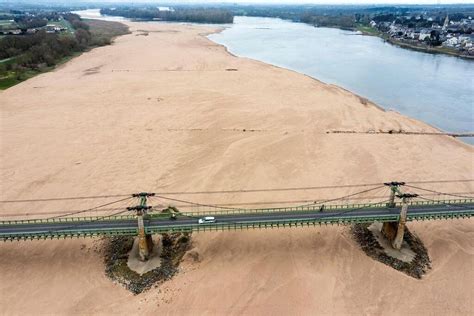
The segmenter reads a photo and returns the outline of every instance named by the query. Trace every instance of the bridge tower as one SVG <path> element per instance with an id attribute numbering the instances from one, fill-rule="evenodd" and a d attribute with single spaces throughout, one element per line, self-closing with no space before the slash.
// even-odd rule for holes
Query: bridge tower
<path id="1" fill-rule="evenodd" d="M 401 194 L 399 187 L 405 185 L 405 182 L 398 182 L 392 181 L 394 182 L 388 182 L 383 184 L 386 186 L 390 186 L 391 189 L 389 201 L 387 204 L 387 207 L 392 208 L 396 207 L 395 202 L 395 195 L 397 194 Z"/>
<path id="2" fill-rule="evenodd" d="M 146 234 L 144 219 L 147 215 L 147 211 L 152 207 L 147 205 L 147 198 L 154 195 L 154 193 L 149 193 L 143 192 L 141 193 L 133 194 L 133 197 L 137 197 L 140 198 L 140 204 L 136 206 L 127 208 L 128 210 L 135 211 L 137 215 L 138 229 L 139 252 L 139 256 L 141 261 L 147 261 L 153 248 L 153 242 L 151 234 Z"/>

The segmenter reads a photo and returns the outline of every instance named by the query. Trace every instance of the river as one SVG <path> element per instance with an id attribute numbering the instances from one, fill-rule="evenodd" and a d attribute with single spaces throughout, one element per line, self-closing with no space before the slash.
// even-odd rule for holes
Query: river
<path id="1" fill-rule="evenodd" d="M 236 17 L 233 25 L 229 25 L 223 32 L 210 35 L 210 39 L 227 47 L 230 52 L 238 56 L 251 58 L 299 72 L 327 83 L 335 84 L 371 100 L 387 109 L 394 110 L 411 117 L 421 120 L 448 132 L 474 132 L 474 61 L 443 55 L 436 55 L 399 48 L 388 43 L 377 37 L 359 35 L 355 32 L 326 28 L 316 28 L 306 24 L 271 18 Z M 470 143 L 474 143 L 472 139 L 464 138 Z"/>
<path id="2" fill-rule="evenodd" d="M 118 21 L 116 22 L 125 21 L 129 21 L 129 19 L 123 17 L 117 16 L 111 16 L 103 15 L 100 13 L 100 9 L 86 9 L 88 10 L 72 11 L 72 13 L 79 15 L 81 18 L 86 19 L 93 19 L 109 21 Z"/>
<path id="3" fill-rule="evenodd" d="M 223 45 L 233 54 L 258 60 L 305 74 L 324 82 L 337 85 L 369 99 L 388 110 L 394 110 L 411 117 L 418 119 L 447 132 L 474 132 L 474 61 L 451 56 L 430 54 L 400 48 L 385 42 L 378 37 L 364 36 L 354 32 L 328 28 L 316 28 L 309 25 L 272 18 L 244 17 L 235 17 L 234 24 L 226 25 L 225 31 L 207 36 L 213 41 Z M 87 10 L 85 15 L 78 12 L 83 17 L 102 18 L 97 10 Z M 467 142 L 474 144 L 474 138 L 463 138 Z"/>

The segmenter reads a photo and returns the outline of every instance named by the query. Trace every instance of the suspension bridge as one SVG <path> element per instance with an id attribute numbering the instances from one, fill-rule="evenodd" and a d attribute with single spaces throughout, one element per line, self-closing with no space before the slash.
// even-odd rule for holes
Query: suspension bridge
<path id="1" fill-rule="evenodd" d="M 84 237 L 124 235 L 139 237 L 139 249 L 141 260 L 147 260 L 151 246 L 151 235 L 158 233 L 212 231 L 220 230 L 267 229 L 285 227 L 296 227 L 320 225 L 344 225 L 358 223 L 383 222 L 382 231 L 396 250 L 401 248 L 406 221 L 468 218 L 474 215 L 474 198 L 470 191 L 464 194 L 440 192 L 403 182 L 389 182 L 380 184 L 362 185 L 370 188 L 344 196 L 286 207 L 248 208 L 198 203 L 170 197 L 158 193 L 145 192 L 127 195 L 99 196 L 26 200 L 10 200 L 0 201 L 1 204 L 43 202 L 59 200 L 110 198 L 118 198 L 113 201 L 90 208 L 42 218 L 5 218 L 0 221 L 0 240 L 5 241 Z M 369 194 L 382 188 L 388 188 L 389 193 L 384 200 L 368 203 L 347 203 L 348 199 L 352 199 Z M 175 206 L 178 202 L 180 207 L 194 205 L 200 208 L 199 212 L 183 211 Z M 109 211 L 108 215 L 83 216 L 95 211 Z M 207 193 L 222 194 L 236 191 L 210 191 L 206 192 L 193 192 L 197 194 Z M 212 222 L 198 222 L 204 216 L 213 218 Z M 127 206 L 110 208 L 110 206 L 127 203 Z M 293 190 L 291 189 L 270 189 L 265 191 Z M 241 190 L 240 192 L 257 192 L 260 190 Z"/>

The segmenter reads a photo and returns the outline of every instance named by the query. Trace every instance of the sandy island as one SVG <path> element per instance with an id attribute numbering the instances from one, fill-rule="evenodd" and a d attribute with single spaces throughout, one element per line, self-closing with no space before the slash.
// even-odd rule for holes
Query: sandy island
<path id="1" fill-rule="evenodd" d="M 92 50 L 51 72 L 36 77 L 1 93 L 1 199 L 15 199 L 126 193 L 142 191 L 189 191 L 292 187 L 370 183 L 392 180 L 414 181 L 419 180 L 470 179 L 474 173 L 473 147 L 450 137 L 436 136 L 349 134 L 326 134 L 331 130 L 377 131 L 381 130 L 436 131 L 428 125 L 393 112 L 386 112 L 343 89 L 322 83 L 300 74 L 248 59 L 234 57 L 202 35 L 214 31 L 210 28 L 172 24 L 130 23 L 132 34 L 118 38 L 113 45 Z M 420 282 L 367 257 L 358 247 L 345 227 L 335 227 L 193 234 L 194 249 L 199 255 L 200 261 L 185 259 L 178 275 L 162 286 L 136 296 L 105 277 L 99 240 L 82 239 L 9 243 L 0 244 L 0 304 L 3 314 L 171 314 L 365 314 L 370 315 L 413 314 L 473 315 L 474 271 L 474 220 L 409 223 L 409 228 L 423 240 L 431 256 L 433 268 Z M 319 199 L 357 192 L 357 187 L 340 190 L 318 190 L 182 196 L 191 200 L 209 203 L 229 203 L 313 199 Z M 95 206 L 104 200 L 83 200 L 1 205 L 0 213 L 4 216 L 49 214 Z M 437 185 L 438 190 L 473 191 L 472 182 Z M 139 36 L 140 30 L 148 30 L 148 36 Z"/>

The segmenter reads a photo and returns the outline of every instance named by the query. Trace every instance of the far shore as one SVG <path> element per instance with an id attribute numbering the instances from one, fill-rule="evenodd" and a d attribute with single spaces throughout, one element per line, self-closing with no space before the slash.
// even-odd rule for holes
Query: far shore
<path id="1" fill-rule="evenodd" d="M 424 45 L 424 46 L 417 45 L 413 45 L 409 43 L 398 41 L 391 38 L 378 31 L 368 31 L 358 28 L 351 31 L 359 32 L 363 35 L 369 36 L 373 36 L 378 37 L 389 43 L 402 48 L 417 51 L 433 54 L 441 54 L 450 55 L 456 57 L 458 57 L 469 60 L 474 60 L 474 56 L 465 55 L 451 49 L 440 46 L 434 46 L 432 47 Z"/>

